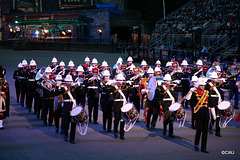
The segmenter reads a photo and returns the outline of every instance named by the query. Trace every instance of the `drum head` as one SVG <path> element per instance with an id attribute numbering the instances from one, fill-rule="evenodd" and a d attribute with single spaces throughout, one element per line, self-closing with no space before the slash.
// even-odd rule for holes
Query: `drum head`
<path id="1" fill-rule="evenodd" d="M 156 81 L 155 77 L 150 77 L 148 83 L 147 87 L 148 91 L 147 95 L 149 100 L 152 101 L 155 95 L 156 85 Z"/>
<path id="2" fill-rule="evenodd" d="M 220 110 L 224 110 L 230 107 L 230 105 L 231 105 L 229 101 L 221 101 L 223 102 L 219 103 L 218 108 Z"/>
<path id="3" fill-rule="evenodd" d="M 181 104 L 176 102 L 177 103 L 173 103 L 173 104 L 169 106 L 169 111 L 173 112 L 174 111 L 178 110 L 181 106 Z"/>
<path id="4" fill-rule="evenodd" d="M 80 106 L 73 108 L 70 113 L 71 116 L 75 116 L 79 114 L 80 113 L 82 113 L 80 112 L 84 109 Z"/>
<path id="5" fill-rule="evenodd" d="M 125 113 L 125 112 L 129 112 L 133 106 L 133 104 L 132 103 L 129 103 L 125 104 L 123 107 L 122 105 L 121 111 Z"/>

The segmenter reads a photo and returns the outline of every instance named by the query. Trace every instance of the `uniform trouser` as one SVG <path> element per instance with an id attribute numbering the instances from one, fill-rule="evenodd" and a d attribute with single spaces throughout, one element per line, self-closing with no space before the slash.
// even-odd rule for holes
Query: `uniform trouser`
<path id="1" fill-rule="evenodd" d="M 239 93 L 237 87 L 233 86 L 235 87 L 230 87 L 229 99 L 231 102 L 231 100 L 235 94 L 234 104 L 234 107 L 237 107 L 239 103 L 238 100 L 239 102 Z M 229 84 L 230 86 L 230 83 Z"/>
<path id="2" fill-rule="evenodd" d="M 20 86 L 19 82 L 20 84 L 19 80 L 15 80 L 15 84 L 16 94 L 17 102 L 19 102 L 20 94 Z"/>
<path id="3" fill-rule="evenodd" d="M 112 127 L 112 112 L 103 112 L 103 125 L 105 129 L 106 127 L 106 123 L 107 125 L 107 129 L 110 131 Z"/>
<path id="4" fill-rule="evenodd" d="M 149 108 L 148 112 L 147 113 L 147 124 L 148 126 L 151 122 L 151 127 L 154 128 L 155 128 L 157 121 L 159 110 L 160 112 L 159 108 Z M 150 120 L 151 118 L 152 115 L 152 121 Z"/>
<path id="5" fill-rule="evenodd" d="M 160 111 L 160 102 L 158 101 L 151 101 L 147 100 L 146 103 L 146 108 L 150 108 L 149 109 L 147 113 L 147 125 L 150 125 L 150 120 L 152 115 L 151 127 L 154 128 L 155 128 L 157 121 L 158 115 Z"/>
<path id="6" fill-rule="evenodd" d="M 57 109 L 53 111 L 53 114 L 55 126 L 57 128 L 59 128 L 59 122 L 61 117 L 62 119 L 62 111 L 61 104 L 57 104 L 59 105 Z M 62 122 L 61 129 L 63 126 L 63 120 Z"/>
<path id="7" fill-rule="evenodd" d="M 50 100 L 43 100 L 44 109 L 43 113 L 44 113 L 43 121 L 44 119 L 44 124 L 47 124 L 47 115 L 48 117 L 48 121 L 49 125 L 52 125 L 53 121 L 53 106 L 54 100 L 52 99 L 48 99 Z"/>
<path id="8" fill-rule="evenodd" d="M 21 96 L 21 100 L 22 108 L 24 105 L 25 98 L 27 91 L 27 89 L 26 80 L 20 80 Z"/>
<path id="9" fill-rule="evenodd" d="M 212 117 L 211 122 L 211 123 L 209 127 L 209 130 L 212 130 L 215 122 L 216 120 L 216 125 L 215 129 L 216 133 L 214 134 L 219 135 L 220 135 L 220 117 L 217 117 L 215 121 Z"/>
<path id="10" fill-rule="evenodd" d="M 204 148 L 206 148 L 207 143 L 208 127 L 209 120 L 202 120 L 196 119 L 196 129 L 195 140 L 194 144 L 197 145 L 199 145 L 200 137 L 202 133 L 202 139 L 201 146 L 202 150 Z"/>
<path id="11" fill-rule="evenodd" d="M 92 118 L 92 110 L 93 112 L 93 118 L 94 122 L 97 122 L 98 118 L 98 110 L 99 98 L 97 97 L 93 98 L 88 98 L 88 102 L 89 112 L 89 122 L 91 122 Z"/>
<path id="12" fill-rule="evenodd" d="M 215 111 L 216 118 L 214 121 L 214 118 L 212 114 L 211 115 L 211 125 L 209 126 L 209 130 L 212 130 L 215 122 L 216 120 L 216 131 L 215 129 L 216 133 L 215 134 L 219 135 L 220 133 L 220 122 L 219 111 L 217 107 L 218 106 L 214 107 Z"/>
<path id="13" fill-rule="evenodd" d="M 34 95 L 34 84 L 31 83 L 33 82 L 28 82 L 27 89 L 27 91 L 26 104 L 29 110 L 29 112 L 31 112 L 32 106 Z M 35 110 L 36 108 L 34 108 L 35 113 L 37 111 Z M 33 106 L 35 107 L 35 105 Z"/>
<path id="14" fill-rule="evenodd" d="M 168 123 L 169 125 L 169 136 L 173 135 L 173 121 L 171 116 L 169 117 L 165 120 L 163 122 L 164 128 L 164 132 L 166 132 Z"/>
<path id="15" fill-rule="evenodd" d="M 191 124 L 194 129 L 195 127 L 195 117 L 194 110 L 194 106 L 190 106 L 191 110 Z"/>
<path id="16" fill-rule="evenodd" d="M 118 133 L 118 126 L 120 121 L 120 137 L 124 137 L 124 129 L 125 121 L 122 120 L 122 113 L 120 112 L 114 112 L 114 133 Z"/>
<path id="17" fill-rule="evenodd" d="M 130 102 L 132 102 L 136 108 L 139 114 L 140 114 L 140 97 L 138 96 L 130 96 L 129 99 L 130 97 Z"/>
<path id="18" fill-rule="evenodd" d="M 36 95 L 35 99 L 37 112 L 37 117 L 39 118 L 40 115 L 44 116 L 43 115 L 43 101 L 41 97 L 39 96 L 41 95 Z"/>
<path id="19" fill-rule="evenodd" d="M 71 109 L 72 107 L 72 103 L 66 102 L 68 103 L 64 103 L 63 110 L 63 118 L 62 116 L 63 124 L 63 131 L 65 136 L 67 137 L 68 135 L 69 126 L 71 123 L 70 136 L 70 142 L 71 140 L 73 141 L 75 140 L 76 124 L 76 123 L 72 121 L 70 114 Z"/>

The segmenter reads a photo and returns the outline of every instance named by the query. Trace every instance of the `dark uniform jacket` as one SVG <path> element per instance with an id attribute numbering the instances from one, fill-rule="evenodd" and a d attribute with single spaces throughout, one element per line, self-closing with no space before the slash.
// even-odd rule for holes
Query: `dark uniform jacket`
<path id="1" fill-rule="evenodd" d="M 195 118 L 201 120 L 209 120 L 209 113 L 208 104 L 209 100 L 210 99 L 206 98 L 201 107 L 195 114 Z M 195 90 L 197 91 L 194 91 L 191 97 L 190 101 L 190 105 L 194 107 L 196 106 L 198 102 L 201 98 L 203 94 L 203 92 L 199 90 Z"/>

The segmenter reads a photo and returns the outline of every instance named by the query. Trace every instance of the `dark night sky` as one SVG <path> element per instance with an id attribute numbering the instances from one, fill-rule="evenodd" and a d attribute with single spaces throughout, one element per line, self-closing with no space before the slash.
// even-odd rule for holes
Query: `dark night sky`
<path id="1" fill-rule="evenodd" d="M 154 22 L 158 20 L 162 17 L 163 17 L 163 1 L 161 0 L 129 0 L 128 3 L 128 9 L 139 10 L 141 11 L 143 20 L 148 20 L 152 22 Z M 191 0 L 165 0 L 166 11 L 166 15 L 170 13 L 186 3 L 190 1 Z"/>

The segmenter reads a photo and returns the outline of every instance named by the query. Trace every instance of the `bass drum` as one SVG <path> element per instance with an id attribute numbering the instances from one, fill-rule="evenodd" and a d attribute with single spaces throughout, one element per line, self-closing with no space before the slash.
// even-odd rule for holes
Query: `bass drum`
<path id="1" fill-rule="evenodd" d="M 133 104 L 132 103 L 128 103 L 124 105 L 123 105 L 121 109 L 122 114 L 123 116 L 123 118 L 126 122 L 124 129 L 125 131 L 129 131 L 134 125 L 138 119 L 139 118 L 139 114 L 137 110 Z"/>
<path id="2" fill-rule="evenodd" d="M 74 121 L 78 126 L 78 130 L 79 134 L 84 135 L 87 133 L 88 121 L 88 117 L 87 113 L 83 108 L 82 106 L 78 106 L 74 107 L 71 111 L 70 114 L 72 117 Z"/>
<path id="3" fill-rule="evenodd" d="M 147 89 L 148 91 L 147 96 L 150 101 L 152 101 L 155 95 L 156 85 L 157 87 L 156 82 L 156 78 L 154 77 L 150 77 L 147 85 Z"/>

